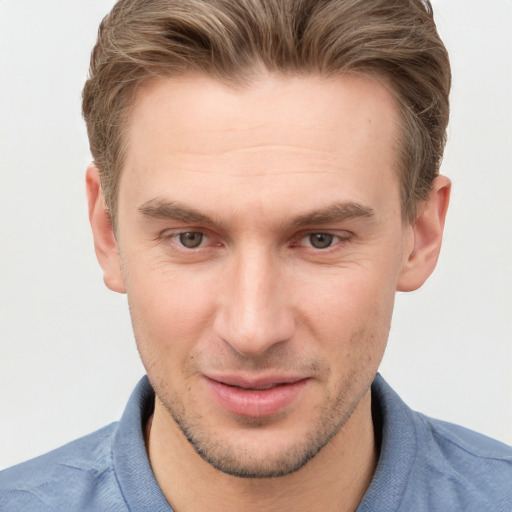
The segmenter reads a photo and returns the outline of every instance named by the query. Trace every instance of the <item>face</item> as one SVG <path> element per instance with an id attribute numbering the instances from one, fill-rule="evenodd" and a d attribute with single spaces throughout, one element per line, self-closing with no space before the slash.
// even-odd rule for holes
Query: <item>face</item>
<path id="1" fill-rule="evenodd" d="M 202 76 L 153 81 L 138 92 L 127 136 L 126 164 L 120 181 L 117 240 L 121 263 L 123 285 L 127 293 L 138 348 L 158 398 L 156 407 L 168 417 L 169 430 L 177 436 L 185 436 L 203 458 L 225 473 L 241 476 L 265 477 L 286 474 L 299 469 L 324 446 L 343 435 L 345 422 L 361 408 L 384 352 L 389 329 L 395 292 L 410 238 L 410 229 L 402 223 L 396 158 L 397 110 L 387 90 L 376 81 L 351 75 L 329 79 L 312 76 L 284 78 L 270 75 L 251 85 L 234 90 Z"/>

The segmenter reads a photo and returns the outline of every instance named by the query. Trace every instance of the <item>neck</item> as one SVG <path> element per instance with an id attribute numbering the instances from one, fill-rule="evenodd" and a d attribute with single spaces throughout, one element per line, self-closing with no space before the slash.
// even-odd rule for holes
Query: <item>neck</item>
<path id="1" fill-rule="evenodd" d="M 233 477 L 215 469 L 201 458 L 190 445 L 157 399 L 154 414 L 146 426 L 146 444 L 153 471 L 163 494 L 176 512 L 200 512 L 210 510 L 225 512 L 244 510 L 248 512 L 264 510 L 269 511 L 335 511 L 340 512 L 356 510 L 373 476 L 378 458 L 371 416 L 371 396 L 369 391 L 342 429 L 317 455 L 298 471 L 282 477 L 257 479 Z"/>

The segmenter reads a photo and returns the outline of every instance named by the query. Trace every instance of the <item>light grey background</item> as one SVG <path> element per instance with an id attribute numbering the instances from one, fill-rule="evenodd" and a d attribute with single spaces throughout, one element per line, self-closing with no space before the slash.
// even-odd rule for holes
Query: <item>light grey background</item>
<path id="1" fill-rule="evenodd" d="M 83 173 L 90 159 L 84 126 L 80 116 L 80 95 L 99 21 L 114 2 L 108 0 L 4 0 L 0 2 L 1 27 L 0 160 L 0 467 L 5 467 L 47 451 L 119 418 L 133 386 L 144 372 L 135 348 L 125 297 L 106 290 L 95 258 L 87 218 Z M 413 408 L 469 427 L 512 444 L 512 38 L 512 1 L 438 0 L 434 2 L 437 24 L 451 54 L 454 77 L 449 141 L 442 172 L 452 178 L 454 186 L 443 251 L 437 271 L 422 290 L 409 294 L 399 294 L 388 349 L 381 372 Z"/>

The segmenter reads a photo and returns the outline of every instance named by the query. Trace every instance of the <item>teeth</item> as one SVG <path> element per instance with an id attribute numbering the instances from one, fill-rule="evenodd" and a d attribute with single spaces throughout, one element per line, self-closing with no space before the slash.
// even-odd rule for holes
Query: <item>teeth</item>
<path id="1" fill-rule="evenodd" d="M 276 387 L 282 386 L 284 384 L 277 383 L 275 384 L 270 384 L 266 386 L 263 386 L 255 388 L 251 388 L 249 389 L 254 390 L 256 391 L 272 389 Z"/>
<path id="2" fill-rule="evenodd" d="M 282 384 L 270 384 L 266 386 L 257 387 L 253 388 L 248 388 L 240 386 L 232 386 L 237 388 L 252 391 L 259 391 L 271 389 L 277 387 L 281 385 Z"/>

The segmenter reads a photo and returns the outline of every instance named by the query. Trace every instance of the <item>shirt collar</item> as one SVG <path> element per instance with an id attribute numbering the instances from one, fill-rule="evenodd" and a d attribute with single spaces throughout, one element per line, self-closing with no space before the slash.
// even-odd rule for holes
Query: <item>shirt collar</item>
<path id="1" fill-rule="evenodd" d="M 114 438 L 113 451 L 114 469 L 124 498 L 130 510 L 141 512 L 168 512 L 172 510 L 159 487 L 152 471 L 145 447 L 144 436 L 144 425 L 153 411 L 154 405 L 154 392 L 146 375 L 137 385 L 130 398 L 119 424 Z"/>
<path id="2" fill-rule="evenodd" d="M 357 512 L 381 510 L 392 511 L 398 510 L 403 497 L 414 465 L 418 450 L 417 434 L 412 410 L 407 406 L 378 373 L 372 385 L 372 407 L 374 419 L 374 427 L 376 431 L 380 430 L 381 439 L 380 454 L 376 470 L 371 483 L 362 500 Z"/>
<path id="3" fill-rule="evenodd" d="M 372 408 L 377 438 L 380 440 L 380 453 L 375 475 L 358 508 L 358 512 L 374 510 L 398 511 L 417 453 L 417 439 L 412 412 L 378 373 L 372 385 Z M 146 375 L 140 381 L 133 392 L 117 428 L 113 446 L 113 456 L 115 472 L 123 495 L 129 509 L 144 512 L 173 512 L 158 485 L 151 468 L 144 443 L 144 425 L 154 409 L 154 392 Z"/>

